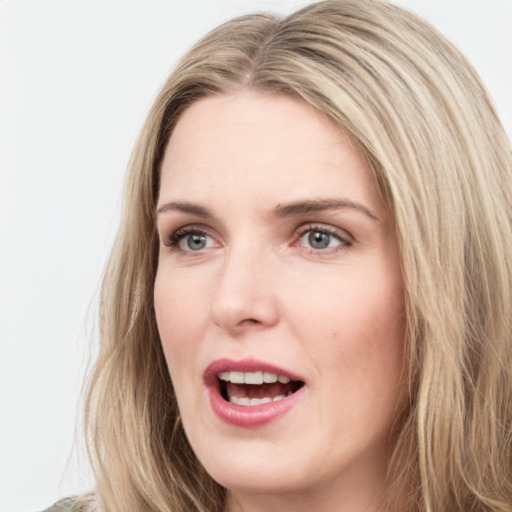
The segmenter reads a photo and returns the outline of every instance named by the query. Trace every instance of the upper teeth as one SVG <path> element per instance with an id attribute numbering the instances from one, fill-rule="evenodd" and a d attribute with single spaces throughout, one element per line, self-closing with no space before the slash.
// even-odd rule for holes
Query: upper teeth
<path id="1" fill-rule="evenodd" d="M 257 385 L 265 383 L 274 383 L 278 381 L 281 383 L 286 384 L 291 381 L 288 377 L 265 371 L 259 371 L 255 372 L 222 372 L 218 373 L 218 378 L 224 381 L 241 384 L 255 384 Z"/>

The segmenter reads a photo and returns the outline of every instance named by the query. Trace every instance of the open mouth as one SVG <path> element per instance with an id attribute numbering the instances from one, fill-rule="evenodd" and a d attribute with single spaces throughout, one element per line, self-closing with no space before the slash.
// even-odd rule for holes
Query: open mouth
<path id="1" fill-rule="evenodd" d="M 255 406 L 279 401 L 291 395 L 304 386 L 304 382 L 291 379 L 289 377 L 270 372 L 262 371 L 246 372 L 226 371 L 217 373 L 218 386 L 219 392 L 223 399 L 235 405 L 250 406 Z"/>

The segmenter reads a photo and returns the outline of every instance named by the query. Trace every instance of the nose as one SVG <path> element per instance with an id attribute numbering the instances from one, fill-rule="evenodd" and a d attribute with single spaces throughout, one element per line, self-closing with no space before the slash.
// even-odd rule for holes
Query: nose
<path id="1" fill-rule="evenodd" d="M 212 294 L 210 308 L 210 317 L 212 322 L 232 335 L 237 336 L 247 332 L 267 328 L 276 324 L 279 318 L 277 300 L 277 283 L 273 265 L 260 254 L 256 254 L 246 246 L 245 250 L 231 251 L 226 255 L 220 270 L 215 289 Z"/>

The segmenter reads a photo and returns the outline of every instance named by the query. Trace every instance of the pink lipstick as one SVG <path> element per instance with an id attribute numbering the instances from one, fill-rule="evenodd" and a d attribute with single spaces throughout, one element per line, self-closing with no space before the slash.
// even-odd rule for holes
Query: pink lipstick
<path id="1" fill-rule="evenodd" d="M 304 395 L 305 387 L 304 379 L 288 371 L 271 364 L 253 359 L 247 359 L 240 361 L 225 359 L 218 359 L 208 366 L 204 373 L 204 382 L 208 389 L 211 407 L 216 415 L 226 423 L 241 427 L 252 428 L 264 425 L 278 418 L 293 408 Z"/>

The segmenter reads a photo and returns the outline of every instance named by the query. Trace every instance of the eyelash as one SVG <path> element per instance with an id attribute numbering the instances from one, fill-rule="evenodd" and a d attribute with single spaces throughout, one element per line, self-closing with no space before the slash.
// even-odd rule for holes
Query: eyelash
<path id="1" fill-rule="evenodd" d="M 322 253 L 327 254 L 349 248 L 353 245 L 353 241 L 348 234 L 343 234 L 340 230 L 330 226 L 321 224 L 307 224 L 300 227 L 297 231 L 297 244 L 303 236 L 308 233 L 320 233 L 328 235 L 331 237 L 335 237 L 341 243 L 337 246 L 323 249 L 315 249 L 310 247 L 305 248 L 316 254 Z"/>
<path id="2" fill-rule="evenodd" d="M 186 236 L 193 235 L 206 236 L 210 236 L 205 230 L 198 227 L 192 226 L 186 226 L 178 229 L 167 237 L 167 241 L 163 244 L 173 250 L 179 250 L 179 244 Z"/>
<path id="3" fill-rule="evenodd" d="M 352 247 L 353 242 L 348 235 L 343 235 L 340 230 L 332 227 L 321 224 L 306 224 L 297 229 L 293 244 L 296 246 L 303 236 L 309 232 L 326 234 L 331 237 L 335 237 L 341 243 L 337 246 L 323 249 L 317 249 L 310 247 L 303 247 L 313 253 L 318 254 L 322 253 L 327 254 Z M 212 238 L 207 231 L 197 226 L 186 226 L 178 229 L 168 236 L 164 244 L 167 247 L 172 251 L 179 251 L 183 253 L 201 253 L 201 250 L 195 251 L 189 251 L 181 249 L 180 244 L 187 236 L 196 235 Z"/>

